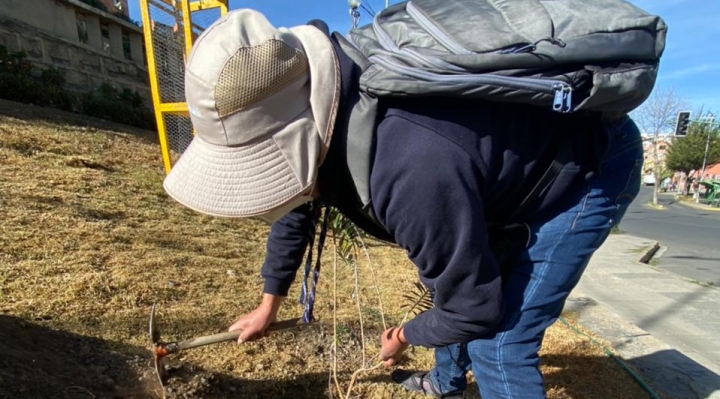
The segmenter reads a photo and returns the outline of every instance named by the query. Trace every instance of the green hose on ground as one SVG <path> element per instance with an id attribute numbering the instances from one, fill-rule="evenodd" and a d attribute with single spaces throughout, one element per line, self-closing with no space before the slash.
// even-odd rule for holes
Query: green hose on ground
<path id="1" fill-rule="evenodd" d="M 626 364 L 606 347 L 592 337 L 584 333 L 567 322 L 563 317 L 559 317 L 559 320 L 572 331 L 589 339 L 592 343 L 601 347 L 606 355 L 615 361 L 619 365 L 649 394 L 652 399 L 661 399 L 646 382 Z"/>

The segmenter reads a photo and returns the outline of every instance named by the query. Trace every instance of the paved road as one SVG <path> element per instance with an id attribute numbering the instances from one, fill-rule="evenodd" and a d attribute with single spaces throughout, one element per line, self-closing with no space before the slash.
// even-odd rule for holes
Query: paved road
<path id="1" fill-rule="evenodd" d="M 658 201 L 665 206 L 666 210 L 657 210 L 647 206 L 652 200 L 652 187 L 643 186 L 638 197 L 629 209 L 620 226 L 621 230 L 633 235 L 656 240 L 667 249 L 660 258 L 657 266 L 691 279 L 720 286 L 720 212 L 706 211 L 689 207 L 675 202 L 671 194 L 661 194 Z"/>

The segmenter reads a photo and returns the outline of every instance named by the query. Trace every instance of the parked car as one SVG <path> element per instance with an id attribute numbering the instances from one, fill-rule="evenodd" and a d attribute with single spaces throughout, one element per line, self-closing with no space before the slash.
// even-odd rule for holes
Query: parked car
<path id="1" fill-rule="evenodd" d="M 656 184 L 655 177 L 653 174 L 648 174 L 643 177 L 643 184 L 645 184 L 647 186 L 651 186 Z"/>

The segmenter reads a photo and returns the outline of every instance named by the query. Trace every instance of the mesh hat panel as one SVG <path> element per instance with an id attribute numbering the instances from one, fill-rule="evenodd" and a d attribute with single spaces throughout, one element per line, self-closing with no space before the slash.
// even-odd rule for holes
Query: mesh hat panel
<path id="1" fill-rule="evenodd" d="M 241 48 L 228 60 L 219 76 L 215 91 L 215 100 L 218 113 L 220 118 L 226 117 L 281 91 L 298 79 L 308 74 L 308 61 L 304 54 L 279 40 L 272 39 L 265 42 L 261 45 Z"/>

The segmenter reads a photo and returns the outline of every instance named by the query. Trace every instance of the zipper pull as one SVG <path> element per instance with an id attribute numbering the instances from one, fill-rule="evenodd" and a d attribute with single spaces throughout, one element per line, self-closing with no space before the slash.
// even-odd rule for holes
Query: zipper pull
<path id="1" fill-rule="evenodd" d="M 553 111 L 558 112 L 562 112 L 563 106 L 563 92 L 562 85 L 558 84 L 554 84 L 553 89 L 555 93 L 552 107 Z"/>
<path id="2" fill-rule="evenodd" d="M 573 111 L 572 106 L 572 89 L 570 86 L 566 86 L 564 92 L 563 90 L 564 96 L 565 104 L 564 112 L 566 113 L 570 113 Z"/>
<path id="3" fill-rule="evenodd" d="M 563 113 L 568 113 L 572 112 L 572 89 L 569 85 L 557 83 L 553 85 L 553 89 L 555 93 L 553 103 L 553 111 Z"/>

